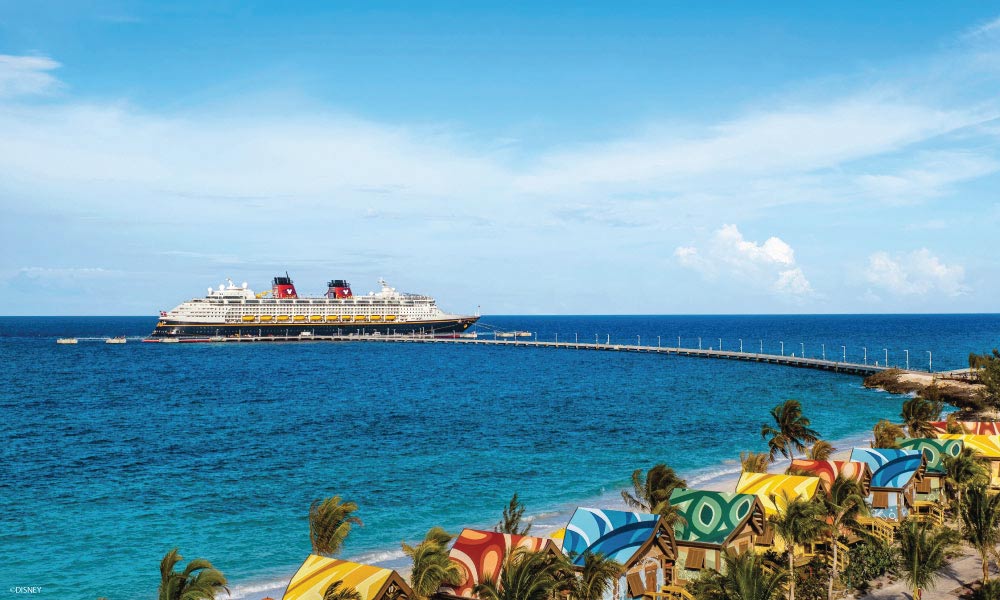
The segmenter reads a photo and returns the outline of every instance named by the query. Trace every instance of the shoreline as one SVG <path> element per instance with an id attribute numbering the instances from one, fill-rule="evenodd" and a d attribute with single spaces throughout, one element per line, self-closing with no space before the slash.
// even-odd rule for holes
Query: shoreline
<path id="1" fill-rule="evenodd" d="M 629 510 L 622 501 L 618 488 L 599 495 L 566 504 L 528 516 L 527 520 L 532 526 L 532 534 L 544 537 L 564 526 L 577 506 L 591 506 L 610 509 Z M 720 462 L 711 466 L 680 473 L 690 486 L 710 491 L 733 492 L 742 472 L 738 458 Z M 287 577 L 283 579 L 252 580 L 230 586 L 230 596 L 231 600 L 262 600 L 269 597 L 279 600 L 298 565 L 289 568 Z M 355 555 L 343 555 L 344 559 L 397 570 L 406 579 L 409 574 L 409 562 L 397 545 L 394 549 L 382 548 Z M 830 460 L 845 460 L 853 447 L 868 447 L 870 439 L 870 429 L 856 435 L 832 441 L 835 448 Z M 770 465 L 768 471 L 772 473 L 783 473 L 790 464 L 790 460 L 781 458 Z M 491 528 L 490 524 L 470 524 L 471 527 Z"/>

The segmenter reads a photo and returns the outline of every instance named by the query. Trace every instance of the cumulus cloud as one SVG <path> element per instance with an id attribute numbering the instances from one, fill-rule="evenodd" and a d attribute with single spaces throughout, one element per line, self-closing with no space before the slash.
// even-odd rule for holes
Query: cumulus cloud
<path id="1" fill-rule="evenodd" d="M 59 81 L 49 72 L 59 67 L 59 63 L 49 58 L 41 56 L 17 56 L 0 54 L 0 98 L 40 94 L 48 92 L 58 87 Z"/>
<path id="2" fill-rule="evenodd" d="M 926 248 L 922 248 L 913 252 L 891 255 L 887 252 L 876 252 L 869 256 L 866 280 L 874 286 L 898 295 L 911 296 L 921 296 L 934 293 L 952 297 L 963 295 L 969 291 L 964 281 L 965 271 L 961 265 L 944 263 Z"/>
<path id="3" fill-rule="evenodd" d="M 715 231 L 704 247 L 703 251 L 694 246 L 683 246 L 675 248 L 674 257 L 681 266 L 698 271 L 708 278 L 715 278 L 720 274 L 750 283 L 761 282 L 767 291 L 778 295 L 807 296 L 814 293 L 812 286 L 800 267 L 796 265 L 794 250 L 784 240 L 773 236 L 761 243 L 746 240 L 736 225 L 727 224 Z"/>

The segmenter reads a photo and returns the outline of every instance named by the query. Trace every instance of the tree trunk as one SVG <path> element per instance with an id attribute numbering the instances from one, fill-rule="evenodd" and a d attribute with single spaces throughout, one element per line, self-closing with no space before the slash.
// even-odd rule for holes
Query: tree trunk
<path id="1" fill-rule="evenodd" d="M 838 552 L 838 545 L 836 537 L 833 537 L 832 541 L 833 545 L 833 561 L 828 589 L 828 600 L 833 600 L 833 593 L 834 583 L 838 573 L 838 564 L 837 560 Z"/>
<path id="2" fill-rule="evenodd" d="M 789 600 L 794 600 L 795 596 L 795 586 L 794 563 L 794 543 L 788 548 L 789 554 Z"/>
<path id="3" fill-rule="evenodd" d="M 984 584 L 989 581 L 988 550 L 984 549 L 981 553 L 982 562 L 983 578 L 983 582 Z"/>

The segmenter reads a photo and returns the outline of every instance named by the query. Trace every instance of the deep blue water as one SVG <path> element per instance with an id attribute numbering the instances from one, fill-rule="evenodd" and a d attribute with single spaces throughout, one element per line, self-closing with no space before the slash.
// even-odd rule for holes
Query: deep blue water
<path id="1" fill-rule="evenodd" d="M 789 397 L 801 399 L 816 428 L 830 440 L 856 439 L 878 419 L 897 415 L 902 398 L 862 389 L 859 377 L 768 365 L 663 356 L 520 348 L 332 343 L 261 344 L 149 344 L 56 346 L 56 336 L 146 335 L 156 320 L 145 318 L 0 318 L 0 360 L 5 372 L 0 399 L 0 591 L 13 586 L 42 586 L 37 598 L 154 598 L 160 557 L 174 545 L 187 557 L 207 557 L 229 576 L 239 597 L 252 585 L 287 579 L 310 550 L 306 517 L 309 501 L 336 493 L 359 502 L 365 526 L 350 536 L 344 557 L 396 561 L 399 541 L 418 539 L 429 526 L 490 526 L 513 491 L 518 491 L 541 526 L 554 525 L 575 502 L 608 502 L 634 470 L 664 461 L 695 479 L 733 467 L 740 450 L 764 448 L 758 432 L 772 406 Z M 804 342 L 807 355 L 839 356 L 846 345 L 849 359 L 884 360 L 884 347 L 900 365 L 908 348 L 912 367 L 926 367 L 927 350 L 933 351 L 935 369 L 964 367 L 968 353 L 1000 345 L 999 315 L 942 316 L 484 317 L 483 323 L 538 332 L 538 337 L 610 341 L 676 344 L 713 346 L 759 348 L 799 353 Z"/>

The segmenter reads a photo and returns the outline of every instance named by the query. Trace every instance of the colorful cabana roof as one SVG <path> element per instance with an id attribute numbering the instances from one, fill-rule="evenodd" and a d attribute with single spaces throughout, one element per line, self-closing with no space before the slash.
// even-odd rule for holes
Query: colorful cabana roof
<path id="1" fill-rule="evenodd" d="M 917 450 L 853 448 L 850 457 L 852 461 L 865 462 L 873 472 L 871 487 L 883 490 L 902 490 L 912 481 L 921 481 L 926 467 L 926 461 L 922 452 Z"/>
<path id="2" fill-rule="evenodd" d="M 651 514 L 579 507 L 575 510 L 567 526 L 562 549 L 571 559 L 576 566 L 582 566 L 585 553 L 602 554 L 628 567 L 632 558 L 639 554 L 652 543 L 659 541 L 665 553 L 672 557 L 676 555 L 676 545 L 672 529 L 664 525 L 660 516 Z"/>
<path id="3" fill-rule="evenodd" d="M 825 492 L 829 492 L 834 481 L 840 476 L 847 478 L 858 483 L 866 496 L 869 492 L 872 475 L 872 471 L 866 463 L 854 461 L 793 459 L 788 469 L 789 474 L 805 475 L 818 477 Z"/>
<path id="4" fill-rule="evenodd" d="M 956 421 L 957 424 L 961 426 L 965 434 L 976 435 L 1000 435 L 1000 422 L 964 421 Z M 939 433 L 947 433 L 947 421 L 942 421 L 930 423 Z"/>
<path id="5" fill-rule="evenodd" d="M 786 498 L 795 498 L 810 499 L 814 497 L 819 489 L 820 481 L 819 477 L 742 472 L 736 487 L 736 493 L 757 495 L 768 516 L 778 514 L 778 508 L 784 504 Z"/>
<path id="6" fill-rule="evenodd" d="M 966 448 L 971 448 L 984 457 L 993 460 L 1000 460 L 1000 435 L 979 435 L 957 434 L 942 434 L 937 437 L 944 440 L 961 440 Z"/>
<path id="7" fill-rule="evenodd" d="M 674 527 L 675 537 L 678 543 L 705 545 L 716 547 L 722 547 L 748 523 L 758 535 L 763 534 L 766 516 L 763 505 L 755 495 L 687 489 L 675 489 L 670 496 L 670 502 L 675 507 L 683 520 L 676 523 Z"/>
<path id="8" fill-rule="evenodd" d="M 353 588 L 359 593 L 362 600 L 372 600 L 393 599 L 401 597 L 412 598 L 412 590 L 394 570 L 313 555 L 309 555 L 290 581 L 283 596 L 283 600 L 322 600 L 325 592 L 332 583 L 342 580 L 344 588 Z"/>
<path id="9" fill-rule="evenodd" d="M 488 579 L 499 577 L 505 555 L 515 548 L 522 548 L 529 551 L 538 551 L 549 550 L 557 554 L 558 549 L 550 539 L 531 536 L 524 536 L 469 529 L 464 529 L 455 541 L 449 553 L 449 559 L 459 565 L 464 574 L 463 582 L 457 586 L 441 588 L 443 593 L 455 596 L 472 598 L 474 586 Z"/>
<path id="10" fill-rule="evenodd" d="M 901 438 L 897 440 L 900 449 L 909 450 L 918 450 L 922 451 L 926 460 L 926 470 L 928 474 L 939 475 L 945 474 L 944 457 L 949 456 L 954 457 L 960 455 L 964 444 L 962 440 L 954 439 L 912 438 Z"/>

